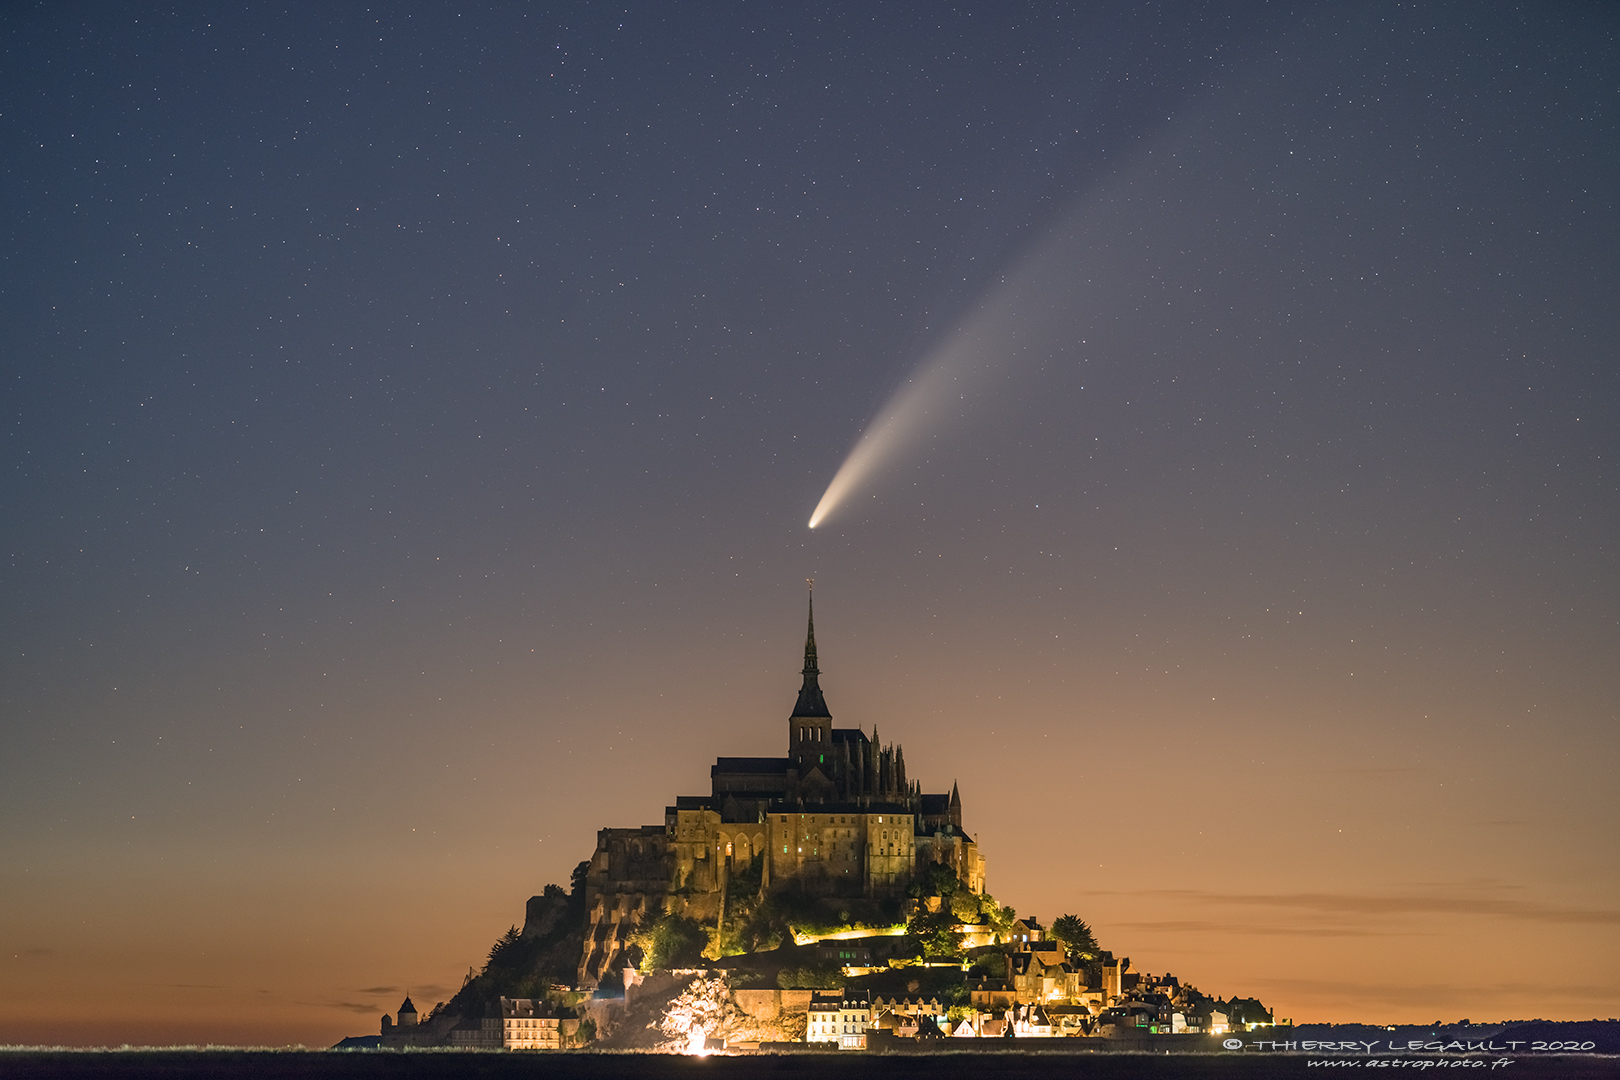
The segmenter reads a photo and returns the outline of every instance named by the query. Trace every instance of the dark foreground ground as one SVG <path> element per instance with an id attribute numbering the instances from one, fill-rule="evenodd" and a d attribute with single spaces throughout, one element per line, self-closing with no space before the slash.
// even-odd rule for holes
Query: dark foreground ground
<path id="1" fill-rule="evenodd" d="M 272 1078 L 290 1080 L 422 1080 L 439 1077 L 568 1080 L 926 1080 L 958 1076 L 989 1080 L 1035 1077 L 1071 1077 L 1104 1080 L 1303 1077 L 1370 1071 L 1383 1076 L 1448 1075 L 1558 1078 L 1562 1080 L 1620 1079 L 1620 1055 L 1567 1054 L 1326 1056 L 1294 1053 L 1251 1053 L 1162 1055 L 1094 1053 L 1086 1054 L 946 1053 L 907 1057 L 854 1054 L 805 1054 L 687 1057 L 640 1054 L 482 1054 L 443 1052 L 345 1052 L 155 1051 L 62 1052 L 0 1051 L 0 1077 L 69 1080 L 76 1078 Z"/>

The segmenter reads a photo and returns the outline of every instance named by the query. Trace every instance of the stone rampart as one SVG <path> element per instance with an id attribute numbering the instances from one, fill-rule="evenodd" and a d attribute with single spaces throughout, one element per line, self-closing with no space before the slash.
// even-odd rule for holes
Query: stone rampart
<path id="1" fill-rule="evenodd" d="M 787 1016 L 807 1015 L 812 990 L 752 989 L 736 989 L 731 993 L 739 1011 L 761 1022 L 774 1023 Z"/>

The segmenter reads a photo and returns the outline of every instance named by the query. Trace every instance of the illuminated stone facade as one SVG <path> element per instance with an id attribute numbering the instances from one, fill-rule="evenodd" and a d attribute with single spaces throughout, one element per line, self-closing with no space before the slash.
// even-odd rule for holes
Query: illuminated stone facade
<path id="1" fill-rule="evenodd" d="M 706 922 L 718 919 L 733 878 L 763 892 L 792 886 L 810 896 L 885 899 L 903 898 L 914 876 L 930 863 L 945 863 L 972 892 L 984 892 L 984 861 L 973 839 L 962 830 L 962 802 L 954 784 L 950 794 L 924 794 L 919 784 L 907 778 L 902 747 L 881 745 L 876 731 L 834 727 L 821 690 L 812 609 L 807 636 L 802 688 L 787 724 L 787 757 L 719 758 L 711 769 L 711 793 L 677 798 L 660 825 L 601 830 L 586 878 L 588 928 L 579 981 L 592 984 L 609 968 L 637 921 L 671 909 Z"/>
<path id="2" fill-rule="evenodd" d="M 574 1044 L 581 1020 L 570 1016 L 563 1016 L 546 1000 L 502 997 L 480 1018 L 464 1018 L 449 1032 L 448 1045 L 458 1049 L 481 1050 L 562 1050 Z"/>
<path id="3" fill-rule="evenodd" d="M 843 1050 L 863 1050 L 866 1046 L 866 1033 L 872 1017 L 872 1004 L 863 993 L 813 993 L 807 1013 L 806 1042 L 834 1045 Z"/>
<path id="4" fill-rule="evenodd" d="M 501 1044 L 506 1050 L 562 1050 L 565 1041 L 561 1026 L 564 1022 L 542 999 L 513 999 L 502 996 L 500 1000 L 500 1024 Z"/>

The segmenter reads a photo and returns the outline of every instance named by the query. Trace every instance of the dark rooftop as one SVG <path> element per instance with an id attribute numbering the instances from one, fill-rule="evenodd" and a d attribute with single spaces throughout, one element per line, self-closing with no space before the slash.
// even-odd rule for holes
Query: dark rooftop
<path id="1" fill-rule="evenodd" d="M 722 757 L 717 759 L 711 770 L 711 774 L 772 774 L 785 773 L 791 765 L 790 759 L 784 758 L 750 757 Z"/>

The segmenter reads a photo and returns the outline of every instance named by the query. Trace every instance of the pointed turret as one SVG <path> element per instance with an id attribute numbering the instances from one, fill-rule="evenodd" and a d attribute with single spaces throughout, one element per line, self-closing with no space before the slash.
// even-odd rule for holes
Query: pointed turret
<path id="1" fill-rule="evenodd" d="M 809 604 L 809 616 L 803 673 L 803 683 L 792 715 L 796 718 L 831 718 L 819 684 L 819 671 L 813 621 L 813 592 Z"/>
<path id="2" fill-rule="evenodd" d="M 953 785 L 948 805 L 947 814 L 947 820 L 959 830 L 962 826 L 962 806 L 957 784 L 953 780 Z"/>

